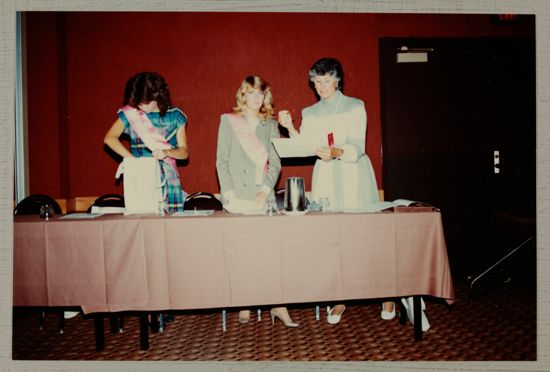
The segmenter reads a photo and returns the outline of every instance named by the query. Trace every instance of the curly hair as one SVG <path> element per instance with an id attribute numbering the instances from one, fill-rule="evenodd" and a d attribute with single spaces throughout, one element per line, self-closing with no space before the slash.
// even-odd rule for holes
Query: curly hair
<path id="1" fill-rule="evenodd" d="M 264 93 L 264 100 L 259 112 L 260 117 L 263 119 L 269 119 L 273 117 L 274 110 L 272 100 L 272 94 L 268 83 L 259 76 L 251 75 L 244 79 L 236 93 L 236 104 L 232 111 L 236 114 L 240 114 L 244 112 L 246 106 L 245 97 L 246 92 L 252 89 L 257 89 Z"/>
<path id="2" fill-rule="evenodd" d="M 333 58 L 322 58 L 315 62 L 310 69 L 309 73 L 310 83 L 313 88 L 313 82 L 316 76 L 323 76 L 327 74 L 335 78 L 337 83 L 337 89 L 343 90 L 344 82 L 344 76 L 343 69 L 341 63 L 337 59 Z"/>
<path id="3" fill-rule="evenodd" d="M 124 92 L 123 105 L 129 105 L 136 108 L 143 103 L 148 103 L 156 99 L 161 116 L 165 115 L 166 111 L 171 107 L 171 100 L 168 85 L 162 76 L 155 72 L 142 72 L 133 76 L 127 81 Z"/>

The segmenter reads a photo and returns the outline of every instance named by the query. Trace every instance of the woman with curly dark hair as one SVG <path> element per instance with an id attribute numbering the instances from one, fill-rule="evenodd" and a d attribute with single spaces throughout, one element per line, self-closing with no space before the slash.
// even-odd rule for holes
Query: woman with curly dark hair
<path id="1" fill-rule="evenodd" d="M 113 124 L 105 136 L 104 143 L 122 157 L 153 157 L 159 160 L 160 166 L 165 210 L 170 213 L 183 211 L 184 197 L 176 164 L 175 159 L 186 159 L 188 155 L 185 127 L 187 122 L 187 117 L 178 107 L 172 107 L 168 85 L 162 76 L 153 72 L 142 72 L 133 76 L 127 81 L 124 92 L 123 107 L 117 111 L 118 118 Z M 130 151 L 123 145 L 119 138 L 124 133 L 130 137 Z"/>

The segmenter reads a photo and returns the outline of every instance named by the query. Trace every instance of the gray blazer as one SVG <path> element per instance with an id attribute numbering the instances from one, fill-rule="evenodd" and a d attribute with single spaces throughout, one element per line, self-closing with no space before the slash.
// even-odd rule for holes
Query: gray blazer
<path id="1" fill-rule="evenodd" d="M 261 190 L 264 186 L 269 190 L 268 195 L 268 200 L 274 200 L 274 188 L 277 182 L 281 168 L 280 160 L 271 142 L 271 139 L 280 137 L 276 121 L 272 119 L 262 120 L 258 123 L 256 130 L 256 134 L 261 143 L 263 143 L 268 152 L 268 172 L 264 176 L 262 185 L 255 185 L 256 165 L 249 157 L 242 147 L 231 126 L 226 115 L 222 115 L 221 117 L 218 135 L 216 166 L 222 197 L 222 202 L 226 202 L 223 196 L 226 192 L 233 191 L 238 198 L 249 200 L 253 200 L 257 192 Z"/>

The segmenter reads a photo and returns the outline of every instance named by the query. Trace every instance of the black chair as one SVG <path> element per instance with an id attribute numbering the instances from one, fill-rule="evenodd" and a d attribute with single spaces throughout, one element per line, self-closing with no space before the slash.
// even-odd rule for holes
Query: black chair
<path id="1" fill-rule="evenodd" d="M 14 215 L 36 215 L 40 213 L 40 208 L 44 205 L 48 204 L 52 206 L 56 214 L 62 214 L 62 210 L 57 201 L 49 196 L 41 194 L 34 194 L 25 198 L 19 202 L 16 206 L 14 210 Z"/>
<path id="2" fill-rule="evenodd" d="M 96 341 L 96 350 L 99 351 L 104 350 L 103 317 L 108 315 L 110 323 L 110 333 L 117 333 L 115 332 L 124 333 L 124 312 L 119 313 L 97 313 L 93 315 Z M 124 197 L 119 194 L 105 194 L 93 200 L 95 201 L 87 208 L 87 213 L 91 213 L 93 206 L 100 207 L 125 207 Z M 146 313 L 139 315 L 146 318 Z"/>
<path id="3" fill-rule="evenodd" d="M 40 214 L 40 208 L 44 205 L 49 205 L 53 207 L 54 213 L 59 215 L 62 214 L 61 208 L 57 201 L 49 196 L 42 194 L 32 194 L 19 202 L 14 209 L 14 215 L 36 215 Z M 56 309 L 52 311 L 59 314 L 59 333 L 64 333 L 64 310 Z M 39 324 L 40 330 L 44 330 L 44 325 L 47 308 L 43 308 L 40 315 Z"/>
<path id="4" fill-rule="evenodd" d="M 189 195 L 186 199 L 184 203 L 184 209 L 187 210 L 223 210 L 223 205 L 213 194 L 205 192 L 197 192 Z"/>
<path id="5" fill-rule="evenodd" d="M 93 200 L 95 201 L 87 208 L 87 213 L 91 213 L 93 206 L 102 207 L 125 207 L 124 196 L 117 194 L 105 194 Z M 117 332 L 122 333 L 123 331 L 123 316 L 119 314 L 114 314 L 109 314 L 110 320 L 110 330 L 112 334 Z"/>
<path id="6" fill-rule="evenodd" d="M 97 198 L 90 206 L 87 211 L 87 213 L 91 213 L 92 208 L 93 206 L 102 207 L 125 207 L 124 198 L 122 195 L 116 194 L 106 194 Z"/>
<path id="7" fill-rule="evenodd" d="M 206 192 L 197 192 L 189 195 L 186 199 L 184 205 L 184 210 L 223 210 L 223 206 L 220 200 L 217 199 L 213 194 Z M 227 311 L 224 309 L 222 309 L 222 330 L 226 332 L 227 315 Z M 258 316 L 260 317 L 261 312 L 258 309 Z"/>
<path id="8" fill-rule="evenodd" d="M 140 319 L 140 334 L 141 350 L 146 350 L 148 346 L 147 328 L 150 327 L 152 333 L 162 332 L 166 326 L 166 322 L 172 322 L 174 318 L 172 314 L 167 314 L 156 311 L 154 312 L 147 312 L 139 313 Z M 102 207 L 125 207 L 124 196 L 117 194 L 106 194 L 97 198 L 90 206 L 87 210 L 87 214 L 91 212 L 93 206 Z M 99 313 L 94 315 L 95 322 L 96 344 L 96 350 L 100 351 L 104 349 L 103 325 L 102 324 L 105 313 Z M 122 312 L 118 313 L 108 313 L 110 321 L 110 332 L 113 333 L 119 332 L 120 333 L 124 332 L 124 315 L 128 313 Z M 150 314 L 150 321 L 146 320 Z"/>

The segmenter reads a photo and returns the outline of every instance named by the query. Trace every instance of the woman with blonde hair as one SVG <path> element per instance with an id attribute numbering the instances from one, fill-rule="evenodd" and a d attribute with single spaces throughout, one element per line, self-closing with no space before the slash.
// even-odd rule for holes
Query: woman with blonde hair
<path id="1" fill-rule="evenodd" d="M 274 201 L 274 188 L 279 176 L 281 167 L 280 160 L 271 143 L 271 138 L 279 138 L 277 123 L 273 118 L 272 95 L 268 84 L 261 78 L 257 76 L 248 76 L 243 81 L 236 94 L 236 103 L 232 114 L 222 114 L 219 128 L 216 165 L 220 185 L 222 201 L 224 205 L 230 204 L 234 198 L 254 201 L 259 209 L 269 200 Z"/>
<path id="2" fill-rule="evenodd" d="M 231 204 L 236 200 L 250 201 L 258 211 L 264 210 L 267 202 L 275 203 L 274 189 L 280 173 L 281 165 L 280 160 L 271 142 L 272 139 L 280 137 L 277 127 L 277 121 L 273 119 L 273 108 L 271 91 L 267 82 L 260 77 L 251 75 L 245 78 L 236 93 L 236 103 L 232 113 L 221 115 L 218 137 L 216 165 L 220 186 L 220 191 L 222 202 L 227 210 L 231 211 Z M 279 319 L 288 327 L 295 327 L 299 325 L 293 322 L 286 307 L 277 307 L 271 309 L 270 313 L 273 324 L 275 317 Z M 248 323 L 250 319 L 250 310 L 241 310 L 239 314 L 239 323 Z"/>

